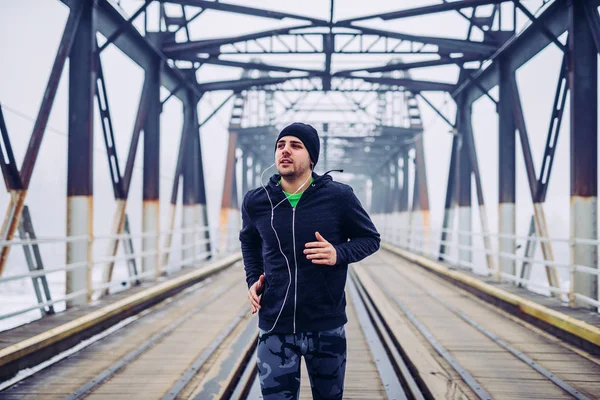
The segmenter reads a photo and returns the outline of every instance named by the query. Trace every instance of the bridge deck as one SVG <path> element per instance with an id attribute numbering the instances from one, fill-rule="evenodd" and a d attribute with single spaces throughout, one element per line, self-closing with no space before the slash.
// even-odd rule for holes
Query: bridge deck
<path id="1" fill-rule="evenodd" d="M 444 279 L 390 252 L 383 250 L 353 267 L 352 275 L 388 325 L 413 373 L 435 398 L 476 398 L 484 392 L 497 399 L 528 398 L 572 398 L 569 392 L 581 397 L 597 398 L 600 391 L 600 361 L 599 357 L 557 338 L 460 288 Z M 93 398 L 162 398 L 211 398 L 232 389 L 227 387 L 233 376 L 242 369 L 243 354 L 252 354 L 256 339 L 256 318 L 248 313 L 242 267 L 238 263 L 146 310 L 126 318 L 103 338 L 79 349 L 71 355 L 0 393 L 1 398 L 79 398 L 88 395 Z M 348 290 L 348 359 L 345 398 L 387 398 L 385 387 L 371 349 L 371 339 L 365 336 L 363 323 L 358 317 L 354 298 Z M 25 340 L 51 325 L 54 333 L 60 327 L 46 319 L 0 334 L 0 354 L 19 338 Z M 311 398 L 308 378 L 304 366 L 301 398 Z M 81 318 L 82 309 L 54 317 L 63 321 L 75 321 L 74 316 Z M 135 297 L 148 290 L 141 288 L 128 293 Z M 114 297 L 109 306 L 128 300 Z M 87 308 L 89 313 L 99 312 L 96 306 Z M 156 290 L 163 282 L 149 289 Z"/>
<path id="2" fill-rule="evenodd" d="M 506 345 L 517 354 L 531 359 L 540 367 L 561 380 L 567 385 L 594 399 L 600 394 L 600 358 L 572 346 L 458 288 L 454 285 L 407 261 L 387 252 L 381 252 L 370 259 L 369 263 L 357 266 L 358 274 L 372 286 L 383 285 L 396 299 L 397 324 L 405 324 L 414 330 L 414 325 L 408 320 L 399 303 L 430 331 L 439 344 L 444 347 L 458 364 L 467 370 L 478 383 L 495 399 L 526 398 L 573 398 L 568 393 L 501 345 Z M 456 377 L 456 371 L 428 343 L 424 344 L 447 374 Z M 491 338 L 466 321 L 470 321 L 492 334 Z M 423 335 L 415 335 L 424 343 Z"/>

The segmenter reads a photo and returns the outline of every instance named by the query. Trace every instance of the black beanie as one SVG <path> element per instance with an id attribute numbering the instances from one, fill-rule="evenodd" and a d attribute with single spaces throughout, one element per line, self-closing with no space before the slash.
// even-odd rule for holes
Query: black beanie
<path id="1" fill-rule="evenodd" d="M 277 142 L 283 137 L 288 136 L 292 136 L 296 137 L 302 141 L 308 152 L 311 159 L 314 164 L 313 169 L 317 165 L 320 149 L 320 143 L 317 131 L 310 125 L 298 122 L 295 122 L 284 128 L 279 134 L 276 141 L 275 150 L 277 147 Z"/>

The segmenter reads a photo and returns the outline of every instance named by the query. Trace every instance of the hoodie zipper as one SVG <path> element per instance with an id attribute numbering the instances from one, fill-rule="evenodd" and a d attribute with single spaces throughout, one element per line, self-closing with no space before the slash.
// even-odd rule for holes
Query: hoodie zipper
<path id="1" fill-rule="evenodd" d="M 297 288 L 298 268 L 296 252 L 295 228 L 295 215 L 296 207 L 293 207 L 293 217 L 292 224 L 293 232 L 292 230 L 293 238 L 293 248 L 295 267 L 295 280 L 294 301 L 294 305 L 293 326 L 293 333 L 296 334 L 296 317 L 297 295 Z"/>

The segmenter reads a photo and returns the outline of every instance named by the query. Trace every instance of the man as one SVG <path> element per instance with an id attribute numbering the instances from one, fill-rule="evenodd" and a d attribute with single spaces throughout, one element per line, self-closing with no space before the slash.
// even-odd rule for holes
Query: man
<path id="1" fill-rule="evenodd" d="M 344 291 L 349 263 L 358 262 L 379 249 L 380 235 L 349 185 L 335 182 L 327 172 L 320 177 L 313 170 L 318 161 L 320 146 L 318 134 L 312 126 L 295 122 L 283 129 L 277 138 L 275 150 L 275 163 L 278 173 L 272 176 L 267 185 L 247 192 L 242 205 L 242 228 L 239 235 L 245 268 L 251 310 L 259 315 L 258 369 L 263 399 L 297 398 L 299 393 L 301 356 L 305 358 L 314 399 L 342 399 L 346 363 L 345 312 L 346 301 Z"/>

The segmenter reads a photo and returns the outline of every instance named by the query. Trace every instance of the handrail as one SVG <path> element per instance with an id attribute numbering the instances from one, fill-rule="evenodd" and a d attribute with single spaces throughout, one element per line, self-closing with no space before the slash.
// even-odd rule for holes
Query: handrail
<path id="1" fill-rule="evenodd" d="M 190 227 L 132 234 L 100 235 L 80 235 L 68 237 L 39 237 L 35 239 L 0 241 L 0 246 L 27 246 L 38 245 L 49 246 L 64 245 L 68 243 L 87 242 L 92 246 L 92 255 L 94 246 L 100 246 L 97 251 L 104 250 L 104 240 L 120 240 L 143 239 L 170 235 L 173 237 L 182 236 L 177 242 L 171 242 L 168 246 L 160 242 L 158 248 L 144 251 L 140 249 L 132 254 L 93 258 L 89 261 L 82 261 L 48 268 L 9 275 L 0 276 L 0 288 L 6 283 L 29 279 L 44 278 L 52 274 L 86 268 L 91 275 L 94 269 L 104 266 L 108 263 L 117 263 L 115 268 L 127 268 L 126 262 L 132 259 L 138 260 L 150 256 L 162 256 L 169 253 L 169 263 L 163 263 L 162 258 L 158 267 L 162 273 L 168 274 L 183 266 L 198 262 L 203 263 L 209 258 L 227 252 L 237 250 L 237 240 L 238 230 L 225 227 L 210 228 L 198 225 Z M 124 288 L 123 283 L 129 284 L 144 279 L 155 279 L 157 271 L 153 270 L 143 272 L 139 270 L 134 273 L 110 282 L 94 281 L 85 289 L 56 298 L 30 304 L 18 309 L 0 315 L 0 321 L 16 317 L 29 312 L 64 303 L 71 300 L 91 295 L 100 295 L 107 290 L 112 290 Z M 27 266 L 23 266 L 20 270 L 27 270 Z M 211 244 L 209 252 L 207 248 L 207 244 Z M 193 239 L 188 243 L 191 234 Z M 210 233 L 207 238 L 204 233 Z M 224 243 L 227 248 L 222 248 Z"/>
<path id="2" fill-rule="evenodd" d="M 500 239 L 509 239 L 518 242 L 530 241 L 539 243 L 544 242 L 560 243 L 571 248 L 576 245 L 600 246 L 600 240 L 581 238 L 566 238 L 540 237 L 536 235 L 526 236 L 488 232 L 488 233 L 455 229 L 433 229 L 428 227 L 418 226 L 401 217 L 408 217 L 410 213 L 381 214 L 373 215 L 373 220 L 380 229 L 382 240 L 415 253 L 434 259 L 440 259 L 451 265 L 470 269 L 475 272 L 481 270 L 481 265 L 477 265 L 470 261 L 461 259 L 463 253 L 490 255 L 500 259 L 540 265 L 569 271 L 571 278 L 576 271 L 594 276 L 600 276 L 600 269 L 574 263 L 528 257 L 506 252 L 483 247 L 483 241 L 474 240 L 489 237 Z M 568 288 L 559 288 L 548 285 L 543 285 L 533 280 L 498 270 L 490 271 L 486 265 L 485 273 L 494 275 L 499 279 L 513 282 L 517 284 L 525 284 L 527 288 L 544 290 L 556 295 L 564 302 L 574 306 L 574 300 L 587 305 L 600 308 L 600 301 L 576 292 L 572 281 Z M 442 245 L 449 250 L 444 254 L 439 251 Z M 443 232 L 448 234 L 446 238 L 442 239 Z"/>

